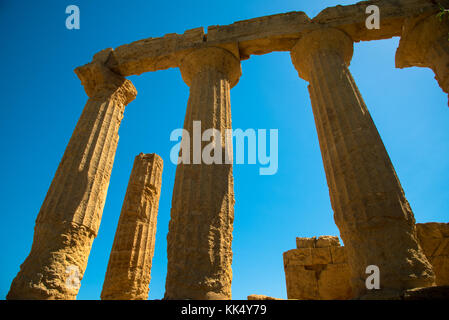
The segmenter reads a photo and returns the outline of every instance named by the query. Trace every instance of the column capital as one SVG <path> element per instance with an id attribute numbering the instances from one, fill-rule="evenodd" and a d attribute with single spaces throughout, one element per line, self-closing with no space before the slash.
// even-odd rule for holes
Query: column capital
<path id="1" fill-rule="evenodd" d="M 137 91 L 132 82 L 126 79 L 122 76 L 115 73 L 105 66 L 102 62 L 96 61 L 94 61 L 83 66 L 79 67 L 74 70 L 83 85 L 88 96 L 91 98 L 98 96 L 114 94 L 115 98 L 121 101 L 125 106 L 136 98 Z"/>
<path id="2" fill-rule="evenodd" d="M 319 29 L 306 34 L 298 40 L 298 41 L 293 47 L 291 51 L 291 59 L 300 77 L 309 82 L 311 62 L 310 58 L 316 54 L 322 52 L 333 52 L 341 56 L 344 62 L 349 66 L 353 53 L 353 41 L 346 33 L 340 30 L 332 28 L 325 28 Z"/>
<path id="3" fill-rule="evenodd" d="M 217 47 L 209 47 L 195 50 L 187 55 L 181 60 L 180 67 L 181 74 L 183 79 L 188 86 L 190 86 L 195 75 L 204 71 L 215 70 L 224 74 L 229 79 L 230 87 L 234 87 L 238 82 L 241 75 L 241 67 L 240 60 L 233 54 L 229 51 L 225 49 Z"/>

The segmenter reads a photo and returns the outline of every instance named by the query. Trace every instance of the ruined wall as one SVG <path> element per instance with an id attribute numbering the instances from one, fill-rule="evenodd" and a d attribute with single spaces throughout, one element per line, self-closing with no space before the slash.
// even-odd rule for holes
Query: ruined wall
<path id="1" fill-rule="evenodd" d="M 328 236 L 321 236 L 317 238 L 296 238 L 297 249 L 289 250 L 283 254 L 288 299 L 313 300 L 324 300 L 351 299 L 350 275 L 344 246 L 340 246 L 338 237 Z M 416 223 L 417 234 L 420 246 L 433 268 L 436 278 L 436 286 L 449 285 L 449 223 L 435 223 Z"/>
<path id="2" fill-rule="evenodd" d="M 337 300 L 349 299 L 352 294 L 349 277 L 349 267 L 346 261 L 346 255 L 344 247 L 340 246 L 338 237 L 326 236 L 321 236 L 317 239 L 315 238 L 297 238 L 297 248 L 283 253 L 284 261 L 284 266 L 287 288 L 287 295 L 289 299 L 312 300 L 322 300 L 324 299 Z"/>

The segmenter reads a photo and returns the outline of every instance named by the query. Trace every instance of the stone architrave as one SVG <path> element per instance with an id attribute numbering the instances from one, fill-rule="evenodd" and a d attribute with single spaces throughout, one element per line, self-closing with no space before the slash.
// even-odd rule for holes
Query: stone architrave
<path id="1" fill-rule="evenodd" d="M 190 149 L 190 164 L 181 163 L 177 166 L 167 242 L 168 265 L 167 270 L 165 299 L 231 299 L 232 265 L 232 237 L 234 214 L 234 198 L 232 164 L 225 163 L 225 130 L 232 128 L 231 120 L 230 89 L 237 84 L 241 73 L 240 61 L 231 52 L 221 48 L 211 47 L 197 50 L 188 55 L 182 60 L 180 69 L 183 79 L 191 87 L 184 124 L 184 129 L 190 133 L 190 141 L 183 140 L 185 152 Z M 221 132 L 222 163 L 205 164 L 201 159 L 201 151 L 207 143 L 195 147 L 193 140 L 193 121 L 201 121 L 201 131 L 213 128 Z"/>
<path id="2" fill-rule="evenodd" d="M 140 153 L 135 159 L 122 208 L 105 278 L 101 295 L 101 300 L 147 300 L 151 275 L 151 269 L 155 243 L 158 209 L 162 177 L 163 163 L 162 158 L 155 154 L 146 154 Z"/>
<path id="3" fill-rule="evenodd" d="M 296 43 L 291 52 L 292 61 L 300 77 L 308 81 L 313 111 L 335 220 L 345 244 L 352 275 L 352 286 L 355 297 L 370 298 L 375 291 L 378 297 L 396 296 L 406 289 L 434 285 L 434 274 L 430 265 L 418 244 L 415 227 L 415 219 L 395 171 L 375 125 L 348 68 L 353 52 L 353 41 L 343 32 L 337 29 L 325 28 L 307 34 Z M 371 290 L 367 293 L 365 282 L 367 277 L 366 268 L 371 265 L 379 266 L 381 291 Z"/>
<path id="4" fill-rule="evenodd" d="M 36 220 L 34 237 L 31 252 L 21 266 L 19 272 L 12 283 L 6 299 L 75 299 L 85 270 L 93 241 L 98 232 L 119 137 L 118 132 L 125 108 L 136 96 L 136 90 L 130 81 L 104 67 L 104 63 L 108 58 L 110 49 L 96 55 L 93 62 L 75 70 L 85 88 L 89 98 L 66 149 Z"/>

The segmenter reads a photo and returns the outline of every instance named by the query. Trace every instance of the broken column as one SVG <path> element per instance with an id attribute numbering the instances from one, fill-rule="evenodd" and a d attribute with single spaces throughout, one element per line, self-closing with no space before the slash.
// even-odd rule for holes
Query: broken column
<path id="1" fill-rule="evenodd" d="M 136 96 L 136 90 L 130 81 L 104 67 L 103 63 L 108 59 L 111 50 L 105 50 L 95 56 L 93 62 L 74 70 L 84 86 L 89 98 L 66 149 L 36 220 L 34 238 L 30 254 L 21 266 L 18 274 L 12 283 L 6 299 L 75 299 L 79 289 L 79 282 L 82 278 L 86 267 L 92 243 L 98 232 L 119 136 L 118 132 L 125 108 Z"/>
<path id="2" fill-rule="evenodd" d="M 380 279 L 381 292 L 375 292 L 379 296 L 386 297 L 396 296 L 405 289 L 429 286 L 434 283 L 434 275 L 431 266 L 418 245 L 413 214 L 389 157 L 378 132 L 348 68 L 353 52 L 353 41 L 344 32 L 331 28 L 317 30 L 304 35 L 291 50 L 292 61 L 300 77 L 308 81 L 314 116 L 335 220 L 345 244 L 351 272 L 353 292 L 355 297 L 369 298 L 365 285 L 366 269 L 370 264 L 380 267 Z"/>
<path id="3" fill-rule="evenodd" d="M 182 60 L 180 68 L 183 79 L 190 88 L 190 96 L 188 102 L 184 125 L 191 138 L 183 137 L 182 153 L 190 151 L 190 164 L 180 163 L 177 167 L 172 202 L 171 217 L 167 239 L 167 247 L 168 260 L 165 299 L 231 299 L 232 265 L 232 237 L 234 214 L 234 201 L 232 163 L 225 163 L 225 129 L 231 129 L 230 89 L 237 84 L 241 73 L 240 61 L 233 53 L 221 48 L 210 47 L 193 51 Z M 204 143 L 198 146 L 194 145 L 193 132 L 194 121 L 201 121 L 202 132 L 207 129 L 213 128 L 220 131 L 222 137 L 216 137 L 214 152 L 222 151 L 220 163 L 205 164 L 201 158 Z"/>
<path id="4" fill-rule="evenodd" d="M 446 16 L 441 20 L 434 14 L 427 17 L 408 19 L 404 24 L 401 38 L 396 55 L 396 68 L 419 67 L 426 67 L 430 68 L 434 71 L 436 80 L 444 92 L 449 93 L 449 21 Z"/>
<path id="5" fill-rule="evenodd" d="M 121 212 L 113 245 L 111 252 L 101 295 L 101 300 L 147 300 L 151 275 L 151 269 L 155 243 L 159 199 L 162 179 L 163 161 L 158 155 L 140 153 L 135 159 Z"/>

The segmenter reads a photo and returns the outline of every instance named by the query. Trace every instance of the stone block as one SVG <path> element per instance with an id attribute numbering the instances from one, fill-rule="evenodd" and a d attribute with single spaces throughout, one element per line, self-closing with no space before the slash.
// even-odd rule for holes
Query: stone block
<path id="1" fill-rule="evenodd" d="M 312 253 L 312 263 L 313 265 L 326 264 L 332 263 L 330 247 L 325 247 L 327 248 L 317 248 L 311 249 Z"/>
<path id="2" fill-rule="evenodd" d="M 310 248 L 304 248 L 302 249 L 293 249 L 288 251 L 284 253 L 284 266 L 291 265 L 300 265 L 302 266 L 307 265 L 311 265 L 313 264 L 312 249 Z"/>
<path id="3" fill-rule="evenodd" d="M 316 241 L 315 247 L 317 248 L 332 247 L 336 246 L 340 246 L 339 238 L 335 236 L 320 236 Z"/>
<path id="4" fill-rule="evenodd" d="M 313 248 L 315 247 L 316 237 L 309 238 L 303 237 L 297 237 L 296 240 L 297 249 L 304 248 Z"/>
<path id="5" fill-rule="evenodd" d="M 340 246 L 341 247 L 332 247 L 330 248 L 332 263 L 335 264 L 346 263 L 347 261 L 346 252 L 345 248 Z"/>
<path id="6" fill-rule="evenodd" d="M 320 272 L 318 282 L 319 294 L 320 298 L 326 300 L 346 300 L 352 298 L 352 293 L 349 272 L 350 274 L 350 270 L 348 264 L 344 263 L 339 264 L 331 264 L 327 265 L 325 269 Z"/>
<path id="7" fill-rule="evenodd" d="M 315 271 L 313 270 L 307 270 L 304 266 L 292 265 L 285 269 L 287 290 L 287 295 L 289 299 L 310 300 L 314 300 L 319 299 L 318 288 L 318 284 Z"/>

